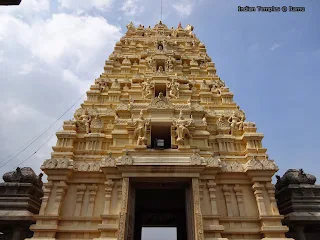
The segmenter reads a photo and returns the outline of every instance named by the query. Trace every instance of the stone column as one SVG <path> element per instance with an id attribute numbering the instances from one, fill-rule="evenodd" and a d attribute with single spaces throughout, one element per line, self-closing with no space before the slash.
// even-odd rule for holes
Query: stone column
<path id="1" fill-rule="evenodd" d="M 236 193 L 236 198 L 239 210 L 239 215 L 242 216 L 246 216 L 243 202 L 243 194 L 242 190 L 239 186 L 238 184 L 234 187 L 235 195 Z"/>
<path id="2" fill-rule="evenodd" d="M 198 178 L 192 178 L 192 183 L 193 201 L 194 217 L 195 227 L 194 225 L 195 233 L 195 240 L 204 240 L 203 223 L 202 215 L 201 212 L 199 188 L 199 182 Z"/>
<path id="3" fill-rule="evenodd" d="M 98 187 L 98 186 L 94 184 L 88 187 L 89 191 L 89 203 L 88 207 L 87 216 L 93 216 L 94 205 L 95 203 L 95 198 L 97 193 Z"/>
<path id="4" fill-rule="evenodd" d="M 76 205 L 74 213 L 74 216 L 79 216 L 81 215 L 81 211 L 82 207 L 84 194 L 85 194 L 86 186 L 85 184 L 81 184 L 77 186 L 77 192 Z"/>
<path id="5" fill-rule="evenodd" d="M 122 199 L 121 204 L 120 215 L 118 231 L 118 240 L 125 240 L 126 223 L 127 219 L 128 201 L 129 183 L 129 178 L 123 178 L 122 185 Z"/>
<path id="6" fill-rule="evenodd" d="M 110 209 L 112 193 L 113 188 L 114 184 L 114 182 L 110 179 L 106 179 L 108 180 L 104 183 L 105 185 L 105 201 L 104 210 L 103 214 L 105 215 L 110 214 Z"/>
<path id="7" fill-rule="evenodd" d="M 60 214 L 60 211 L 62 204 L 61 204 L 66 191 L 68 187 L 66 181 L 61 181 L 56 184 L 56 196 L 54 205 L 54 209 L 53 214 L 58 215 Z"/>
<path id="8" fill-rule="evenodd" d="M 277 205 L 277 203 L 275 197 L 275 188 L 273 184 L 271 183 L 266 183 L 266 188 L 268 192 L 270 202 L 271 206 L 272 214 L 275 215 L 280 215 Z"/>
<path id="9" fill-rule="evenodd" d="M 246 216 L 245 210 L 243 202 L 243 193 L 242 189 L 239 185 L 238 183 L 237 185 L 235 185 L 234 189 L 236 196 L 237 203 L 239 211 L 239 216 L 244 217 L 242 216 Z M 242 227 L 246 227 L 248 225 L 244 222 L 241 222 Z"/>
<path id="10" fill-rule="evenodd" d="M 304 232 L 304 226 L 295 226 L 294 229 L 296 233 L 297 240 L 306 240 L 306 238 Z"/>
<path id="11" fill-rule="evenodd" d="M 233 216 L 232 206 L 231 197 L 231 192 L 232 188 L 227 185 L 224 185 L 223 188 L 222 188 L 225 199 L 227 210 L 227 215 L 229 216 Z"/>
<path id="12" fill-rule="evenodd" d="M 266 209 L 263 197 L 263 186 L 258 182 L 254 182 L 252 189 L 254 190 L 254 194 L 256 198 L 256 201 L 258 206 L 259 214 L 260 216 L 267 215 Z"/>
<path id="13" fill-rule="evenodd" d="M 216 200 L 216 182 L 215 184 L 214 180 L 209 180 L 207 183 L 208 188 L 209 192 L 209 196 L 211 205 L 211 209 L 212 215 L 218 215 L 217 205 Z"/>
<path id="14" fill-rule="evenodd" d="M 45 212 L 48 202 L 49 197 L 53 186 L 53 182 L 52 181 L 48 181 L 48 182 L 43 184 L 44 186 L 44 195 L 42 199 L 42 203 L 41 206 L 39 213 L 39 215 L 44 215 L 45 213 Z"/>

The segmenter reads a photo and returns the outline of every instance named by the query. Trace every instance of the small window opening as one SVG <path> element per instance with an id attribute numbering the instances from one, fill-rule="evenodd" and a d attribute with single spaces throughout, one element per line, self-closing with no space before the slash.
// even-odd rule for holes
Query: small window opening
<path id="1" fill-rule="evenodd" d="M 156 69 L 156 70 L 161 72 L 165 71 L 165 62 L 164 61 L 160 61 L 158 62 L 157 60 Z"/>
<path id="2" fill-rule="evenodd" d="M 152 126 L 151 127 L 151 148 L 156 149 L 166 149 L 171 148 L 171 128 L 170 126 L 154 125 Z"/>
<path id="3" fill-rule="evenodd" d="M 166 97 L 166 85 L 164 84 L 156 84 L 155 87 L 155 97 L 158 97 L 160 92 L 162 92 L 164 97 L 165 95 Z"/>

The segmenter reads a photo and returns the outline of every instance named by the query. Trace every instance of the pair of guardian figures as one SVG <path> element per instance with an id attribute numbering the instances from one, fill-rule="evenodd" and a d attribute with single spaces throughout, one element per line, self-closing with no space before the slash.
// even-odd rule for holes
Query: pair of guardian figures
<path id="1" fill-rule="evenodd" d="M 141 83 L 143 94 L 143 98 L 146 99 L 151 98 L 151 97 L 153 94 L 155 85 L 154 82 L 151 82 L 150 79 L 145 80 L 147 81 Z M 179 83 L 172 79 L 170 83 L 169 81 L 166 85 L 169 94 L 168 94 L 170 98 L 174 98 L 175 99 L 179 98 Z"/>
<path id="2" fill-rule="evenodd" d="M 186 143 L 186 139 L 191 137 L 188 127 L 193 124 L 193 120 L 188 121 L 183 118 L 183 113 L 184 112 L 180 111 L 178 119 L 174 119 L 173 121 L 173 125 L 176 129 L 176 141 L 178 145 L 185 145 Z M 141 109 L 139 118 L 134 122 L 135 129 L 134 134 L 134 138 L 137 139 L 137 145 L 146 145 L 147 141 L 147 129 L 150 124 L 150 119 L 145 119 L 143 116 L 143 112 Z"/>

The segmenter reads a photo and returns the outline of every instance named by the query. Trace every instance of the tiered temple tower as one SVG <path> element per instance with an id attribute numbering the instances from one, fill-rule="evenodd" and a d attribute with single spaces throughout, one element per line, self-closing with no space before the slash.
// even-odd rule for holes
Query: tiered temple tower
<path id="1" fill-rule="evenodd" d="M 41 168 L 48 176 L 48 181 L 45 185 L 43 202 L 36 223 L 30 228 L 35 232 L 33 239 L 70 239 L 141 240 L 141 228 L 151 226 L 163 227 L 168 226 L 177 227 L 177 239 L 199 240 L 238 239 L 286 239 L 284 233 L 289 229 L 281 224 L 282 217 L 277 207 L 271 178 L 278 169 L 274 162 L 269 159 L 261 143 L 263 134 L 257 132 L 255 123 L 246 121 L 245 113 L 233 102 L 233 94 L 216 73 L 215 65 L 207 54 L 205 45 L 197 39 L 190 24 L 185 29 L 180 25 L 175 29 L 170 29 L 161 22 L 153 28 L 136 27 L 131 23 L 127 25 L 127 34 L 117 42 L 113 52 L 105 63 L 104 71 L 87 92 L 87 99 L 75 113 L 73 119 L 64 122 L 62 131 L 57 132 L 58 140 L 51 157 L 43 163 Z"/>

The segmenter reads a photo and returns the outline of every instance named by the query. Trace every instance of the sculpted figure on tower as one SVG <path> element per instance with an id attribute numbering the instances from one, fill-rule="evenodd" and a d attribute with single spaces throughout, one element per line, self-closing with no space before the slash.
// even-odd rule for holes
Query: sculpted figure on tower
<path id="1" fill-rule="evenodd" d="M 143 115 L 143 111 L 141 109 L 139 118 L 136 120 L 134 124 L 135 128 L 134 134 L 134 138 L 137 139 L 137 145 L 145 145 L 147 140 L 147 135 L 146 137 L 147 129 L 148 125 L 149 127 L 150 121 L 151 120 L 148 120 L 144 119 Z"/>
<path id="2" fill-rule="evenodd" d="M 192 137 L 188 128 L 193 124 L 193 120 L 188 121 L 184 119 L 182 110 L 180 110 L 179 117 L 178 119 L 174 119 L 173 122 L 173 126 L 176 127 L 176 141 L 178 144 L 179 145 L 186 145 L 187 141 L 186 143 L 187 138 L 191 138 Z"/>
<path id="3" fill-rule="evenodd" d="M 171 98 L 175 98 L 175 99 L 179 98 L 179 83 L 174 80 L 176 79 L 172 78 L 170 83 L 169 81 L 166 86 L 167 86 L 168 91 L 170 99 Z"/>
<path id="4" fill-rule="evenodd" d="M 149 80 L 151 79 L 147 79 L 146 81 L 141 83 L 143 94 L 143 98 L 146 99 L 151 98 L 151 97 L 153 94 L 153 90 L 155 86 L 155 84 L 154 83 Z"/>

